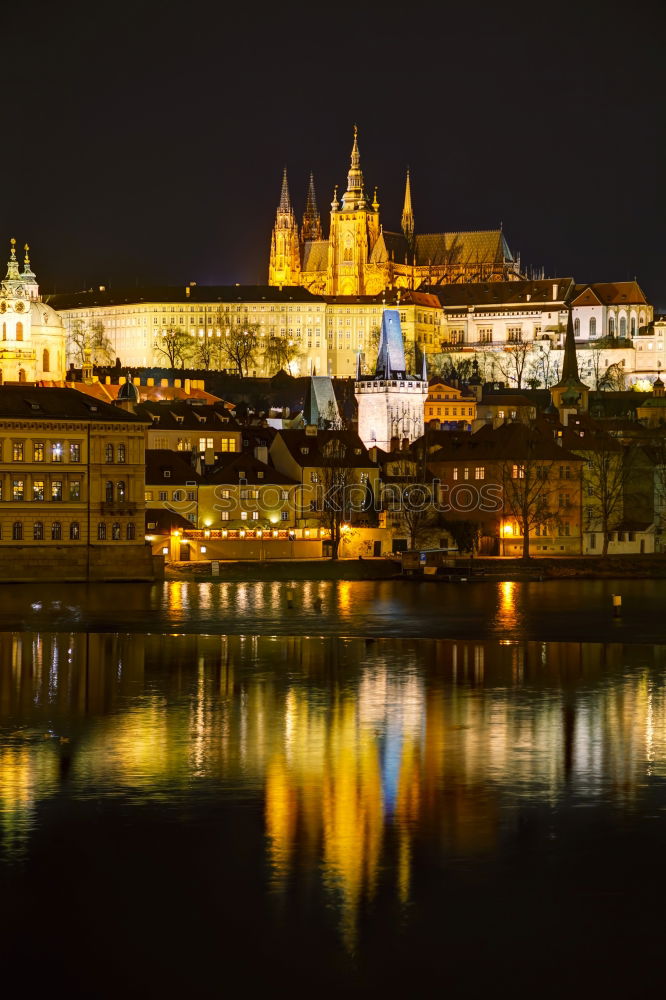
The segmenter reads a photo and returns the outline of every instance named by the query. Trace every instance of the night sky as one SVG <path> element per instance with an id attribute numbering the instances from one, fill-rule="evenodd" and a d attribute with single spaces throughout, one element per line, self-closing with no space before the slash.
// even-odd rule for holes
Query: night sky
<path id="1" fill-rule="evenodd" d="M 665 118 L 666 67 L 663 5 L 643 2 L 593 9 L 557 4 L 406 4 L 399 17 L 377 4 L 275 5 L 267 16 L 254 4 L 195 3 L 170 5 L 138 1 L 133 3 L 5 5 L 0 43 L 4 131 L 0 238 L 31 242 L 33 263 L 44 292 L 79 289 L 103 282 L 115 284 L 266 282 L 270 232 L 278 200 L 283 165 L 287 164 L 292 197 L 300 220 L 309 170 L 313 170 L 325 231 L 334 183 L 344 189 L 354 122 L 358 122 L 363 172 L 369 194 L 377 183 L 384 228 L 399 228 L 405 168 L 410 165 L 417 232 L 503 227 L 510 246 L 527 264 L 582 281 L 638 279 L 657 308 L 666 310 L 664 171 L 656 156 Z"/>

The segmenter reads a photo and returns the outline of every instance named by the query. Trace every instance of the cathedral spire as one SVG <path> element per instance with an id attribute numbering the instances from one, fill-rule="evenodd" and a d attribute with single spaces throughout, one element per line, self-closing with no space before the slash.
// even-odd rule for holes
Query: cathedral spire
<path id="1" fill-rule="evenodd" d="M 286 165 L 283 170 L 283 175 L 280 201 L 278 210 L 282 213 L 290 213 L 292 210 L 289 193 Z"/>
<path id="2" fill-rule="evenodd" d="M 320 216 L 317 208 L 313 174 L 311 171 L 308 189 L 301 233 L 301 238 L 303 242 L 311 240 L 322 240 L 322 232 Z"/>
<path id="3" fill-rule="evenodd" d="M 358 141 L 358 128 L 355 124 L 354 129 L 354 138 L 351 156 L 351 165 L 348 174 L 347 190 L 343 196 L 342 203 L 343 210 L 348 211 L 366 207 L 366 199 L 364 191 L 363 175 L 360 166 L 360 155 Z"/>
<path id="4" fill-rule="evenodd" d="M 410 171 L 407 167 L 404 203 L 401 222 L 403 233 L 411 244 L 413 238 L 415 225 L 414 224 L 414 218 L 412 206 L 410 178 Z"/>

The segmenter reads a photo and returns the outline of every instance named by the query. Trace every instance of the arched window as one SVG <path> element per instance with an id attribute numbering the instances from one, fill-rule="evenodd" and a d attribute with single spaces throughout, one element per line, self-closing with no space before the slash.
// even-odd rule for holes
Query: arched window
<path id="1" fill-rule="evenodd" d="M 119 502 L 124 502 L 126 499 L 126 485 L 125 481 L 120 481 L 116 483 L 116 492 L 117 498 Z"/>
<path id="2" fill-rule="evenodd" d="M 26 373 L 24 369 L 20 369 L 18 373 L 18 379 L 19 383 L 23 383 L 26 382 Z"/>
<path id="3" fill-rule="evenodd" d="M 16 325 L 16 341 L 23 341 L 23 325 L 21 321 L 18 321 Z"/>
<path id="4" fill-rule="evenodd" d="M 12 529 L 12 540 L 23 540 L 23 526 L 22 522 L 14 522 Z"/>
<path id="5" fill-rule="evenodd" d="M 636 318 L 632 316 L 630 323 L 630 333 L 632 337 L 636 335 Z"/>
<path id="6" fill-rule="evenodd" d="M 615 321 L 614 317 L 608 317 L 608 336 L 615 336 Z"/>
<path id="7" fill-rule="evenodd" d="M 44 540 L 44 529 L 43 522 L 35 522 L 33 528 L 33 540 Z"/>
<path id="8" fill-rule="evenodd" d="M 43 352 L 42 368 L 44 372 L 50 372 L 50 362 L 49 351 L 45 348 Z"/>
<path id="9" fill-rule="evenodd" d="M 119 444 L 117 447 L 117 463 L 122 464 L 126 463 L 126 448 L 124 444 Z"/>
<path id="10" fill-rule="evenodd" d="M 135 540 L 136 536 L 136 527 L 134 523 L 131 522 L 126 525 L 126 540 Z"/>
<path id="11" fill-rule="evenodd" d="M 98 533 L 97 531 L 98 540 L 106 540 L 107 535 L 106 532 L 106 523 L 99 523 L 98 526 Z"/>
<path id="12" fill-rule="evenodd" d="M 591 316 L 589 323 L 589 337 L 596 337 L 596 318 Z"/>
<path id="13" fill-rule="evenodd" d="M 106 461 L 108 463 L 113 463 L 114 459 L 114 450 L 112 444 L 107 444 L 105 449 Z"/>
<path id="14" fill-rule="evenodd" d="M 70 540 L 80 540 L 80 527 L 78 522 L 72 522 L 70 526 Z"/>
<path id="15" fill-rule="evenodd" d="M 121 540 L 121 527 L 120 523 L 116 522 L 112 524 L 112 540 Z"/>
<path id="16" fill-rule="evenodd" d="M 107 481 L 105 488 L 105 498 L 107 503 L 113 503 L 114 497 L 114 489 L 112 481 Z"/>
<path id="17" fill-rule="evenodd" d="M 3 321 L 2 328 L 2 338 L 4 342 L 7 338 L 7 331 L 6 322 Z"/>
<path id="18" fill-rule="evenodd" d="M 626 317 L 620 317 L 619 328 L 619 333 L 620 337 L 626 337 Z"/>
<path id="19" fill-rule="evenodd" d="M 62 536 L 62 527 L 61 522 L 52 522 L 51 535 L 52 540 L 61 540 Z"/>
<path id="20" fill-rule="evenodd" d="M 580 320 L 581 319 L 577 318 L 574 321 L 574 334 L 576 338 L 580 337 Z"/>

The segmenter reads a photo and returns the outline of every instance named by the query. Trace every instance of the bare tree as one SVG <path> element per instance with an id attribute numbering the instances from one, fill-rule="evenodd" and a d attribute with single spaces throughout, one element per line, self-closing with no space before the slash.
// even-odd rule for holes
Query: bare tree
<path id="1" fill-rule="evenodd" d="M 550 344 L 539 344 L 530 366 L 529 372 L 528 383 L 537 382 L 531 386 L 537 388 L 542 385 L 547 388 L 557 383 L 560 377 L 560 363 L 558 359 L 553 357 L 553 352 Z"/>
<path id="2" fill-rule="evenodd" d="M 193 338 L 181 328 L 173 327 L 162 331 L 156 338 L 153 347 L 155 353 L 167 359 L 172 369 L 183 368 L 193 353 Z"/>
<path id="3" fill-rule="evenodd" d="M 220 354 L 219 346 L 220 338 L 214 336 L 210 331 L 192 341 L 192 347 L 191 360 L 194 367 L 201 369 L 207 370 L 219 368 Z"/>
<path id="4" fill-rule="evenodd" d="M 625 389 L 625 375 L 623 365 L 618 362 L 610 362 L 608 356 L 604 356 L 603 351 L 607 344 L 605 339 L 592 342 L 582 358 L 580 364 L 582 376 L 592 380 L 592 388 L 596 391 L 621 390 Z"/>
<path id="5" fill-rule="evenodd" d="M 80 367 L 86 359 L 86 352 L 90 349 L 90 357 L 93 364 L 102 365 L 107 365 L 112 363 L 114 359 L 114 350 L 111 341 L 106 337 L 104 325 L 100 320 L 86 325 L 82 319 L 77 319 L 72 322 L 68 335 L 67 352 L 69 356 L 74 358 Z"/>
<path id="6" fill-rule="evenodd" d="M 498 479 L 502 486 L 504 505 L 504 515 L 514 519 L 518 524 L 522 534 L 522 558 L 527 561 L 530 557 L 530 531 L 537 527 L 547 527 L 549 523 L 558 520 L 558 507 L 555 501 L 554 462 L 533 457 L 506 461 L 502 462 L 497 471 Z"/>
<path id="7" fill-rule="evenodd" d="M 263 352 L 263 362 L 269 376 L 281 370 L 290 372 L 292 363 L 298 358 L 300 353 L 298 345 L 291 339 L 281 336 L 272 335 L 267 338 Z"/>
<path id="8" fill-rule="evenodd" d="M 260 347 L 258 324 L 241 324 L 222 329 L 219 344 L 220 359 L 223 365 L 236 371 L 240 377 L 248 376 L 250 366 L 256 365 Z"/>
<path id="9" fill-rule="evenodd" d="M 353 449 L 343 436 L 336 435 L 331 437 L 321 446 L 321 483 L 323 496 L 320 515 L 322 521 L 328 529 L 331 543 L 331 560 L 337 560 L 340 545 L 343 535 L 343 526 L 349 522 L 351 515 L 352 487 L 355 483 L 355 478 L 352 460 Z"/>
<path id="10" fill-rule="evenodd" d="M 523 388 L 523 382 L 528 373 L 532 350 L 532 342 L 520 342 L 508 345 L 502 351 L 495 354 L 495 366 L 503 377 L 519 389 Z"/>
<path id="11" fill-rule="evenodd" d="M 586 464 L 583 470 L 583 501 L 586 511 L 586 527 L 590 530 L 600 530 L 602 534 L 602 557 L 607 556 L 609 531 L 622 519 L 629 480 L 635 455 L 635 446 L 624 447 L 615 439 L 602 430 L 585 439 L 585 445 L 574 449 L 586 459 Z"/>

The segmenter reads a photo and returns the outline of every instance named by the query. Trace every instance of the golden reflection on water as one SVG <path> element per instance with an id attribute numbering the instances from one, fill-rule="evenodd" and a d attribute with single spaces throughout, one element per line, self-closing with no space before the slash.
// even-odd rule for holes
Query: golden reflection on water
<path id="1" fill-rule="evenodd" d="M 636 808 L 651 776 L 666 776 L 666 659 L 663 648 L 612 645 L 384 640 L 175 635 L 0 634 L 0 854 L 12 859 L 28 851 L 41 804 L 58 796 L 170 805 L 251 797 L 262 803 L 272 892 L 287 895 L 315 876 L 336 907 L 344 944 L 354 950 L 360 910 L 371 904 L 380 884 L 389 886 L 399 903 L 409 903 L 414 867 L 423 851 L 453 857 L 492 854 L 524 804 L 557 805 L 563 795 L 627 810 Z"/>

